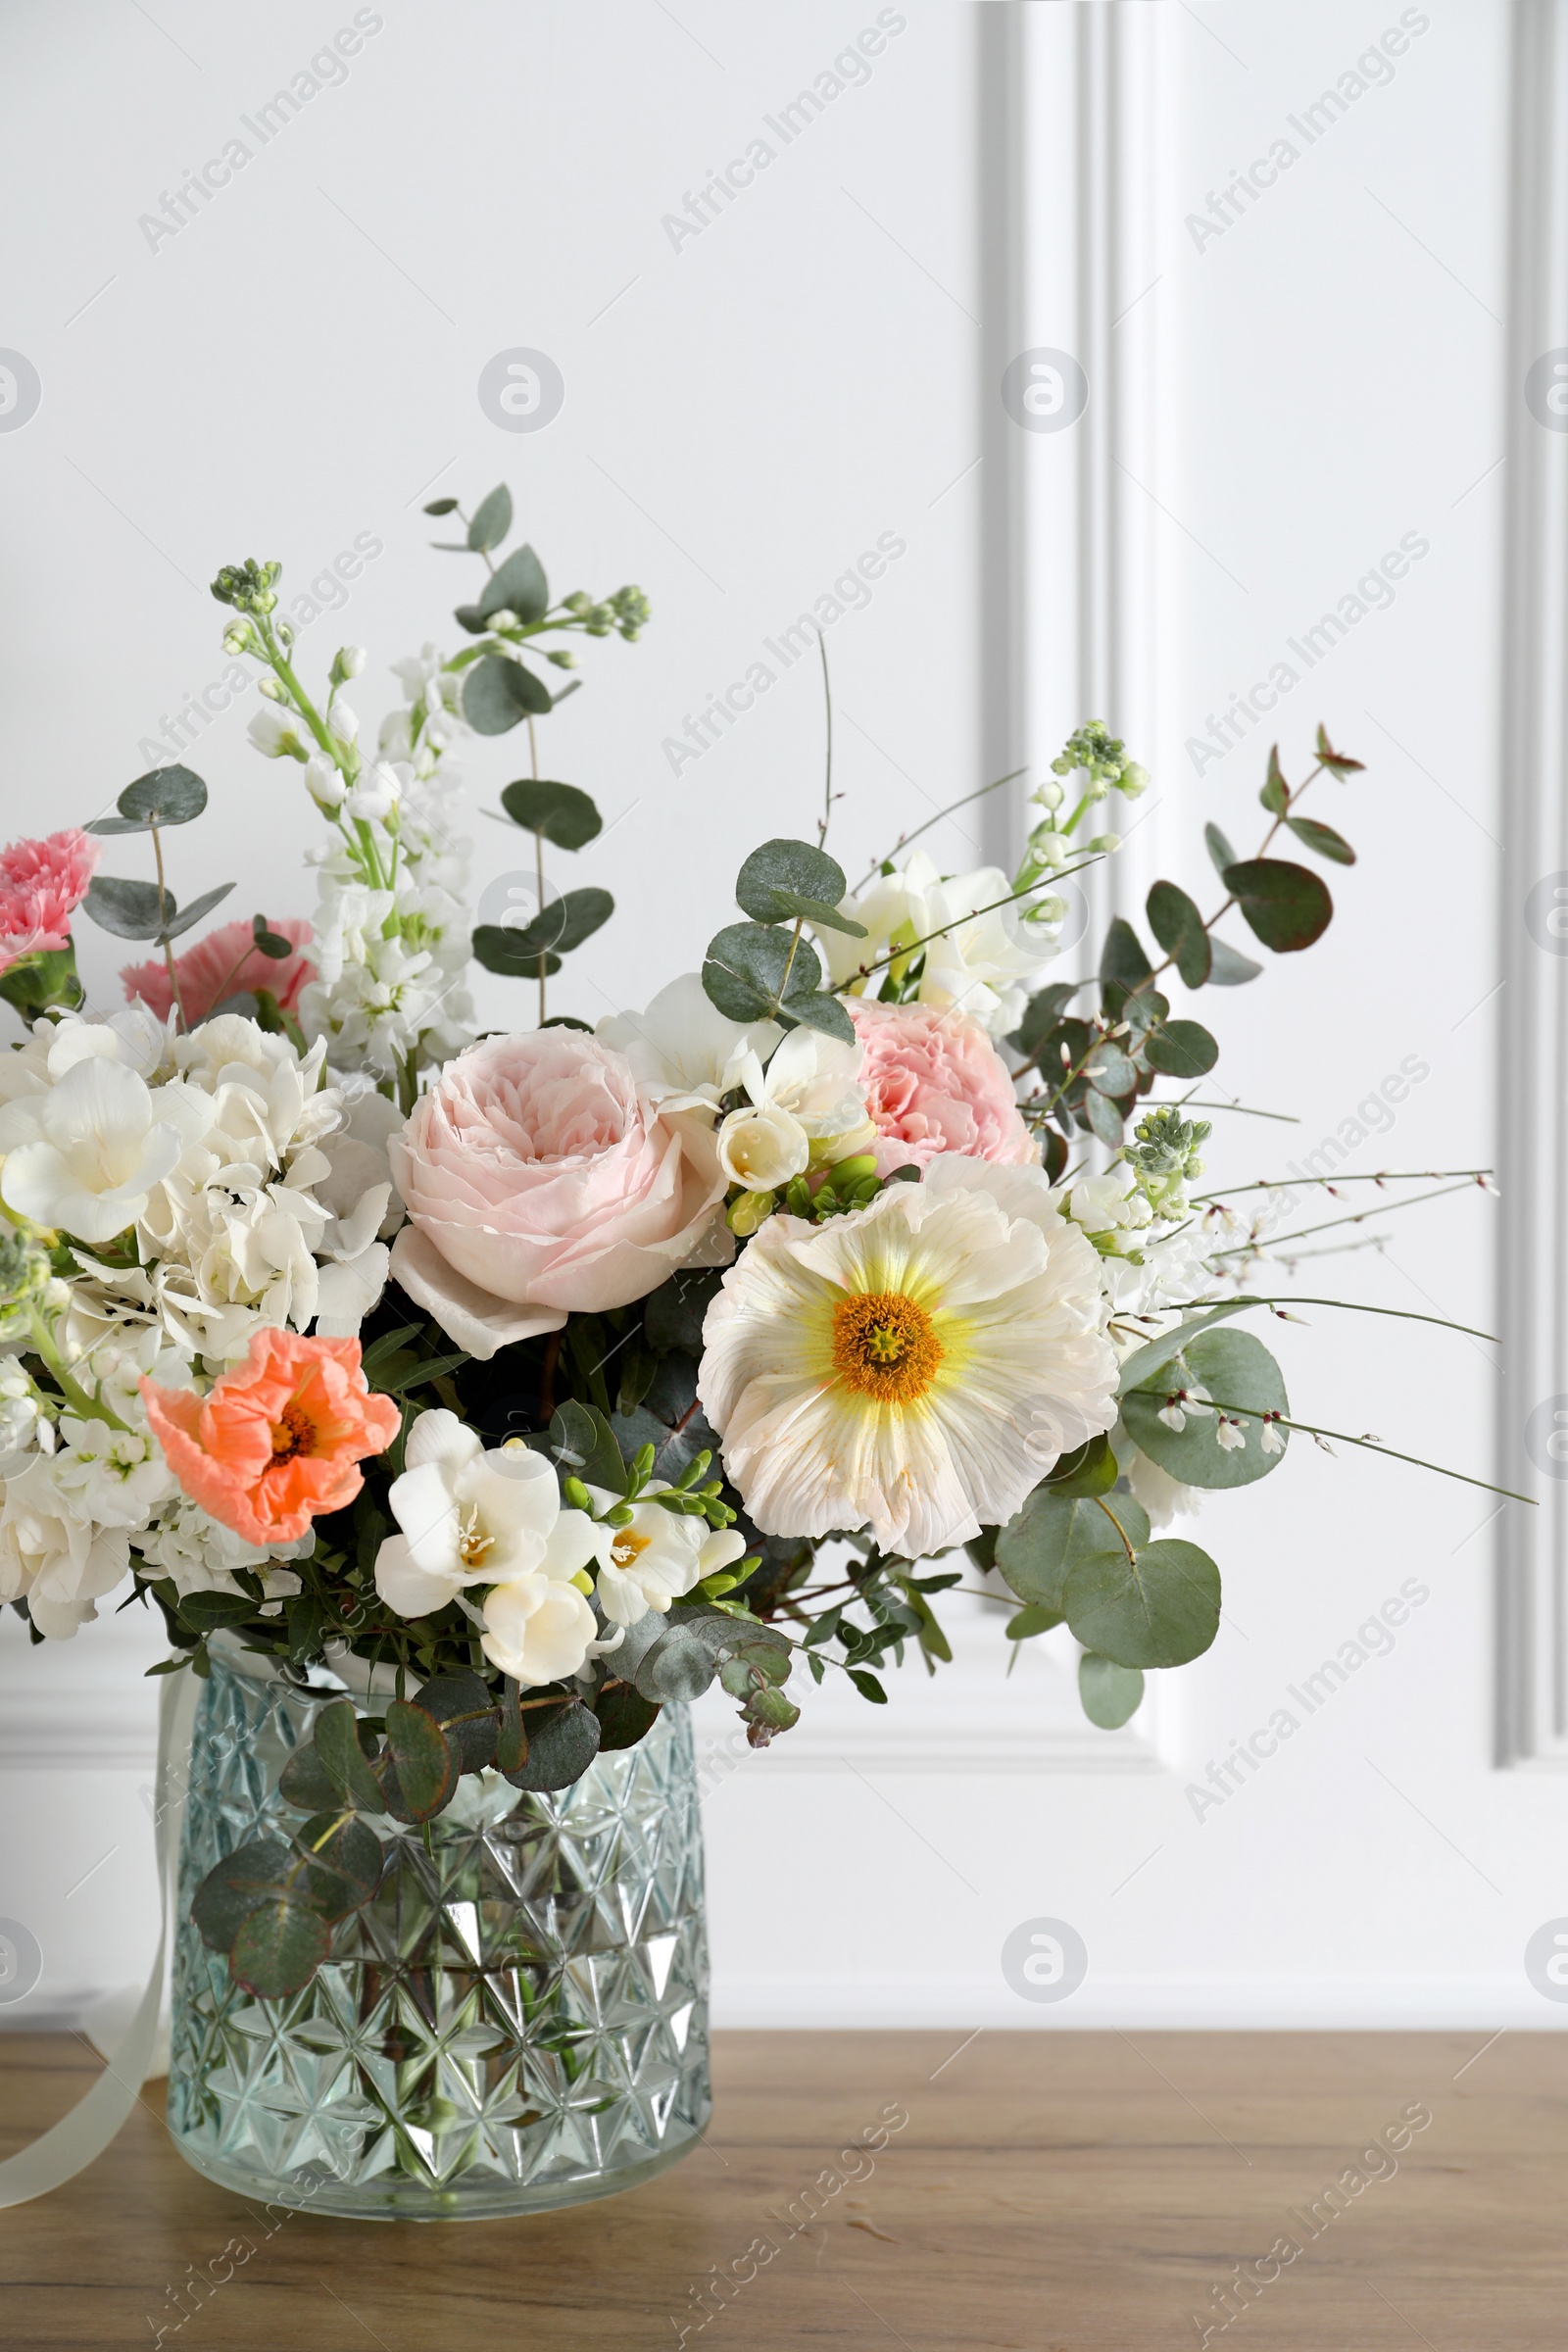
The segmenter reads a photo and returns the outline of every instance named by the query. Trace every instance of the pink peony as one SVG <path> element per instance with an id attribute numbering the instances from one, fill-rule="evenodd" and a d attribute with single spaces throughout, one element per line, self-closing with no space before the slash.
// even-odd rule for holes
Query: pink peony
<path id="1" fill-rule="evenodd" d="M 6 967 L 25 955 L 65 948 L 70 942 L 70 918 L 84 897 L 102 853 L 101 843 L 76 829 L 66 829 L 39 840 L 16 842 L 0 853 L 0 959 Z"/>
<path id="2" fill-rule="evenodd" d="M 951 1152 L 985 1160 L 1022 1165 L 1039 1162 L 1039 1147 L 1018 1110 L 1011 1075 L 981 1023 L 971 1016 L 926 1004 L 889 1004 L 851 998 L 847 1005 L 865 1054 L 861 1077 L 868 1115 L 880 1133 L 876 1152 L 879 1174 L 887 1175 L 902 1164 L 923 1167 L 940 1154 Z"/>
<path id="3" fill-rule="evenodd" d="M 298 952 L 286 958 L 270 959 L 254 947 L 251 922 L 238 920 L 214 931 L 174 960 L 186 1020 L 191 1026 L 208 1017 L 220 1004 L 240 991 L 269 989 L 284 1010 L 294 1011 L 302 989 L 315 975 L 313 965 Z M 162 1019 L 167 1019 L 173 1004 L 167 966 L 161 959 L 122 968 L 121 975 L 127 1001 L 140 1000 Z M 284 920 L 268 926 L 299 951 L 312 941 L 311 925 L 304 920 Z"/>
<path id="4" fill-rule="evenodd" d="M 684 1152 L 678 1136 L 640 1102 L 633 1068 L 622 1055 L 580 1031 L 563 1027 L 484 1040 L 451 1062 L 389 1146 L 395 1181 L 412 1219 L 393 1247 L 392 1275 L 461 1347 L 485 1359 L 500 1346 L 563 1326 L 568 1311 L 601 1311 L 642 1298 L 680 1265 L 727 1263 L 734 1250 L 719 1207 L 726 1186 L 721 1171 L 704 1175 Z"/>

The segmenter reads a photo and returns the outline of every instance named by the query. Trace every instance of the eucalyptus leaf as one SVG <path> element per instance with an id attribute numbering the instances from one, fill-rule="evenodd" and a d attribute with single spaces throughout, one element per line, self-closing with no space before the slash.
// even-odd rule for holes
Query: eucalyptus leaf
<path id="1" fill-rule="evenodd" d="M 437 1674 L 414 1692 L 414 1702 L 445 1729 L 448 1739 L 458 1745 L 461 1772 L 472 1775 L 495 1762 L 498 1734 L 494 1695 L 479 1673 L 455 1671 Z M 454 1717 L 469 1718 L 455 1723 Z"/>
<path id="2" fill-rule="evenodd" d="M 1273 815 L 1283 818 L 1289 806 L 1289 790 L 1280 768 L 1277 743 L 1270 750 L 1266 779 L 1259 795 L 1262 806 Z"/>
<path id="3" fill-rule="evenodd" d="M 1204 826 L 1204 840 L 1210 858 L 1222 880 L 1228 868 L 1237 863 L 1236 854 L 1225 834 L 1215 823 L 1207 822 Z"/>
<path id="4" fill-rule="evenodd" d="M 1118 1469 L 1108 1442 L 1104 1434 L 1096 1434 L 1084 1446 L 1061 1457 L 1043 1483 L 1056 1495 L 1076 1498 L 1106 1493 L 1115 1483 Z"/>
<path id="5" fill-rule="evenodd" d="M 1124 990 L 1131 991 L 1152 976 L 1152 968 L 1135 931 L 1124 918 L 1117 916 L 1108 924 L 1102 953 L 1099 975 L 1102 984 L 1118 983 Z"/>
<path id="6" fill-rule="evenodd" d="M 1218 1057 L 1218 1046 L 1211 1034 L 1199 1023 L 1177 1018 L 1149 1033 L 1143 1052 L 1149 1066 L 1156 1071 L 1183 1079 L 1193 1079 L 1205 1073 L 1213 1067 Z"/>
<path id="7" fill-rule="evenodd" d="M 1017 1611 L 1008 1621 L 1004 1629 L 1004 1636 L 1008 1641 L 1019 1642 L 1052 1630 L 1063 1622 L 1060 1610 L 1038 1604 L 1031 1604 Z"/>
<path id="8" fill-rule="evenodd" d="M 1208 980 L 1211 962 L 1211 947 L 1199 907 L 1191 898 L 1174 883 L 1162 880 L 1154 882 L 1148 895 L 1147 913 L 1151 928 L 1161 947 L 1172 956 L 1185 986 L 1197 989 Z"/>
<path id="9" fill-rule="evenodd" d="M 1210 938 L 1211 956 L 1210 984 L 1217 986 L 1239 986 L 1258 976 L 1263 967 L 1220 939 Z"/>
<path id="10" fill-rule="evenodd" d="M 312 1852 L 318 1867 L 333 1874 L 345 1886 L 353 1899 L 344 1908 L 358 1908 L 371 1899 L 379 1884 L 384 1864 L 384 1848 L 374 1833 L 358 1816 L 344 1822 L 335 1812 L 327 1811 L 309 1819 L 295 1835 L 295 1847 Z"/>
<path id="11" fill-rule="evenodd" d="M 474 553 L 488 551 L 504 540 L 511 528 L 513 517 L 513 502 L 510 490 L 505 484 L 498 486 L 479 503 L 467 526 L 467 548 Z"/>
<path id="12" fill-rule="evenodd" d="M 1073 1565 L 1118 1542 L 1118 1526 L 1135 1547 L 1150 1541 L 1150 1522 L 1144 1509 L 1128 1494 L 1108 1494 L 1102 1497 L 1064 1497 L 1044 1487 L 1031 1494 L 1021 1510 L 998 1533 L 995 1565 L 1020 1601 L 1062 1615 L 1064 1582 Z"/>
<path id="13" fill-rule="evenodd" d="M 158 936 L 163 940 L 171 940 L 184 933 L 201 920 L 231 893 L 235 885 L 231 881 L 210 890 L 181 909 L 167 922 Z"/>
<path id="14" fill-rule="evenodd" d="M 712 1647 L 690 1629 L 677 1627 L 665 1632 L 641 1660 L 634 1677 L 637 1690 L 648 1701 L 659 1704 L 695 1700 L 709 1689 L 716 1674 L 719 1660 Z"/>
<path id="15" fill-rule="evenodd" d="M 550 691 L 536 674 L 510 657 L 491 655 L 482 658 L 466 674 L 463 691 L 464 714 L 476 733 L 488 736 L 507 732 L 528 714 L 546 714 L 553 707 Z"/>
<path id="16" fill-rule="evenodd" d="M 471 934 L 471 946 L 474 958 L 486 969 L 503 976 L 536 978 L 540 976 L 542 960 L 544 977 L 550 976 L 562 968 L 562 959 L 556 954 L 518 951 L 518 930 L 511 926 L 479 925 Z"/>
<path id="17" fill-rule="evenodd" d="M 1030 998 L 1018 1028 L 1004 1041 L 1018 1052 L 1031 1057 L 1036 1055 L 1077 991 L 1071 983 L 1054 983 L 1038 992 Z"/>
<path id="18" fill-rule="evenodd" d="M 152 770 L 135 780 L 118 796 L 117 805 L 121 817 L 144 826 L 184 824 L 198 817 L 208 806 L 208 792 L 203 778 L 182 765 L 172 764 Z"/>
<path id="19" fill-rule="evenodd" d="M 1265 946 L 1277 953 L 1299 952 L 1314 943 L 1333 918 L 1333 899 L 1319 875 L 1289 860 L 1260 858 L 1228 866 L 1223 878 L 1250 928 Z"/>
<path id="20" fill-rule="evenodd" d="M 599 1752 L 604 1753 L 633 1746 L 646 1737 L 661 1712 L 661 1707 L 634 1689 L 622 1685 L 612 1690 L 603 1690 L 594 1701 L 594 1710 L 600 1725 Z"/>
<path id="21" fill-rule="evenodd" d="M 1308 848 L 1334 862 L 1348 866 L 1356 863 L 1356 854 L 1348 843 L 1335 828 L 1310 817 L 1289 817 L 1286 821 L 1291 832 Z"/>
<path id="22" fill-rule="evenodd" d="M 1119 1376 L 1119 1394 L 1125 1396 L 1151 1382 L 1157 1371 L 1184 1349 L 1190 1341 L 1212 1326 L 1259 1303 L 1253 1297 L 1244 1296 L 1226 1300 L 1194 1315 L 1172 1330 L 1148 1343 L 1124 1360 Z"/>
<path id="23" fill-rule="evenodd" d="M 549 1452 L 563 1476 L 569 1475 L 619 1495 L 625 1494 L 627 1471 L 609 1420 L 594 1406 L 569 1399 L 556 1409 L 549 1427 Z"/>
<path id="24" fill-rule="evenodd" d="M 1127 1668 L 1169 1668 L 1189 1662 L 1211 1646 L 1219 1624 L 1220 1581 L 1216 1565 L 1200 1547 L 1181 1540 L 1161 1539 L 1129 1552 L 1123 1546 L 1102 1550 L 1075 1563 L 1065 1580 L 1064 1604 L 1069 1629 L 1086 1648 Z"/>
<path id="25" fill-rule="evenodd" d="M 502 788 L 501 803 L 511 820 L 526 830 L 538 832 L 557 847 L 570 851 L 579 850 L 601 833 L 603 820 L 590 795 L 567 783 L 541 779 L 518 779 Z"/>
<path id="26" fill-rule="evenodd" d="M 174 896 L 167 890 L 161 894 L 154 884 L 95 875 L 82 902 L 83 911 L 100 927 L 118 937 L 139 941 L 156 939 L 176 908 Z"/>
<path id="27" fill-rule="evenodd" d="M 415 1702 L 391 1700 L 386 1707 L 387 1751 L 396 1774 L 397 1789 L 409 1814 L 422 1822 L 441 1811 L 455 1792 L 461 1767 L 461 1745 L 456 1736 L 445 1733 L 428 1709 Z"/>
<path id="28" fill-rule="evenodd" d="M 270 1899 L 249 1913 L 239 1927 L 229 1954 L 230 1979 L 258 1998 L 281 1998 L 299 1990 L 309 1983 L 330 1947 L 331 1932 L 326 1922 L 294 1896 Z"/>
<path id="29" fill-rule="evenodd" d="M 835 996 L 823 990 L 805 995 L 790 995 L 781 1009 L 792 1019 L 849 1045 L 855 1045 L 858 1039 L 853 1021 L 842 1002 Z"/>
<path id="30" fill-rule="evenodd" d="M 789 932 L 752 922 L 725 927 L 709 944 L 702 971 L 704 990 L 719 1011 L 731 1019 L 747 1023 L 774 1016 L 781 1008 L 795 1015 L 794 998 L 809 998 L 817 992 L 821 977 L 820 961 L 810 944 Z"/>
<path id="31" fill-rule="evenodd" d="M 442 497 L 425 504 L 421 510 L 425 514 L 433 516 L 443 516 L 457 510 L 460 501 L 453 497 Z"/>
<path id="32" fill-rule="evenodd" d="M 1145 1690 L 1143 1670 L 1120 1665 L 1107 1658 L 1086 1650 L 1080 1658 L 1078 1679 L 1080 1697 L 1086 1716 L 1101 1729 L 1115 1730 L 1125 1724 L 1141 1705 Z"/>
<path id="33" fill-rule="evenodd" d="M 383 1809 L 382 1791 L 360 1743 L 358 1720 L 352 1701 L 344 1699 L 325 1705 L 317 1716 L 314 1733 L 314 1745 L 318 1760 L 342 1801 L 362 1810 L 375 1812 Z"/>
<path id="34" fill-rule="evenodd" d="M 553 1790 L 570 1786 L 580 1778 L 599 1751 L 602 1728 L 597 1714 L 574 1698 L 558 1707 L 531 1711 L 525 1719 L 528 1727 L 528 1755 L 520 1769 L 504 1775 L 514 1787 L 536 1791 Z"/>
<path id="35" fill-rule="evenodd" d="M 746 858 L 737 877 L 735 896 L 743 910 L 760 924 L 772 924 L 797 918 L 804 904 L 813 908 L 825 908 L 837 925 L 836 908 L 849 892 L 844 870 L 824 851 L 794 839 L 774 839 L 760 846 Z M 862 926 L 849 925 L 858 936 L 865 936 Z"/>
<path id="36" fill-rule="evenodd" d="M 1265 1454 L 1261 1442 L 1264 1413 L 1289 1414 L 1288 1396 L 1278 1364 L 1264 1345 L 1249 1332 L 1215 1329 L 1195 1337 L 1163 1371 L 1122 1397 L 1123 1422 L 1140 1449 L 1181 1483 L 1205 1489 L 1230 1489 L 1258 1482 L 1281 1463 L 1288 1432 L 1276 1429 L 1282 1449 Z M 1195 1411 L 1179 1404 L 1186 1425 L 1177 1431 L 1157 1417 L 1178 1391 L 1203 1388 L 1217 1407 L 1234 1407 L 1242 1426 L 1227 1433 L 1243 1442 L 1227 1447 L 1219 1445 L 1220 1411 Z"/>
<path id="37" fill-rule="evenodd" d="M 245 1918 L 274 1894 L 286 1878 L 295 1858 L 286 1844 L 276 1838 L 266 1837 L 250 1840 L 219 1863 L 205 1876 L 192 1901 L 191 1916 L 205 1942 L 215 1950 L 228 1952 Z"/>
<path id="38" fill-rule="evenodd" d="M 569 891 L 551 901 L 525 925 L 483 926 L 487 929 L 502 929 L 510 939 L 512 956 L 520 960 L 530 959 L 536 964 L 540 954 L 565 954 L 581 945 L 608 920 L 615 908 L 612 894 L 596 885 Z"/>
<path id="39" fill-rule="evenodd" d="M 487 582 L 478 600 L 478 612 L 487 618 L 502 610 L 512 611 L 522 624 L 535 625 L 548 612 L 549 600 L 546 573 L 533 548 L 526 545 L 514 551 L 499 566 Z"/>

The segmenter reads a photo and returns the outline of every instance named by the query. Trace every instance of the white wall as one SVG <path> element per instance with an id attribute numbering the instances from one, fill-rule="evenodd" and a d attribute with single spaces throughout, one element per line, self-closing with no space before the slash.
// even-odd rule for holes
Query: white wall
<path id="1" fill-rule="evenodd" d="M 92 813 L 138 768 L 137 740 L 224 666 L 206 580 L 221 560 L 274 552 L 306 579 L 362 531 L 385 542 L 344 612 L 305 634 L 313 666 L 348 634 L 383 662 L 444 628 L 465 567 L 424 550 L 419 497 L 507 480 L 558 583 L 641 581 L 656 609 L 642 644 L 592 649 L 585 691 L 552 723 L 548 768 L 595 791 L 613 825 L 581 869 L 618 895 L 617 919 L 561 983 L 560 1004 L 592 1019 L 694 961 L 759 832 L 807 828 L 821 791 L 819 696 L 804 662 L 677 783 L 660 746 L 884 531 L 907 542 L 869 604 L 829 632 L 839 715 L 835 848 L 850 864 L 982 779 L 981 503 L 998 467 L 995 220 L 981 217 L 980 11 L 913 2 L 871 73 L 787 148 L 763 124 L 878 16 L 875 7 L 643 6 L 415 9 L 390 0 L 343 87 L 323 92 L 180 234 L 150 251 L 136 220 L 351 18 L 283 4 L 263 22 L 168 3 L 159 12 L 14 10 L 0 35 L 10 305 L 0 335 L 37 365 L 44 404 L 0 449 L 11 528 L 0 593 L 11 833 Z M 1222 1034 L 1226 1088 L 1301 1125 L 1220 1117 L 1212 1163 L 1222 1179 L 1280 1172 L 1410 1056 L 1429 1070 L 1353 1168 L 1485 1165 L 1498 964 L 1489 896 L 1496 818 L 1498 490 L 1503 286 L 1506 15 L 1440 0 L 1396 69 L 1297 161 L 1250 214 L 1199 249 L 1184 221 L 1360 56 L 1399 12 L 1298 4 L 1162 11 L 1156 280 L 1133 326 L 1168 387 L 1150 561 L 1160 567 L 1159 864 L 1204 897 L 1203 818 L 1250 842 L 1270 729 L 1294 777 L 1318 718 L 1369 766 L 1364 780 L 1313 788 L 1361 852 L 1324 945 L 1204 1010 Z M 1491 1771 L 1490 1497 L 1342 1448 L 1332 1461 L 1299 1440 L 1278 1479 L 1203 1514 L 1228 1589 L 1220 1641 L 1112 1740 L 1078 1726 L 1068 1660 L 1041 1648 L 1004 1684 L 997 1635 L 964 1618 L 958 1666 L 933 1683 L 906 1671 L 886 1713 L 824 1694 L 770 1754 L 735 1756 L 723 1707 L 705 1704 L 717 2013 L 726 2022 L 1555 2022 L 1521 1973 L 1524 1939 L 1558 1904 L 1544 1859 L 1561 1805 L 1553 1779 Z M 31 1923 L 47 1954 L 40 2008 L 132 1972 L 152 1919 L 134 1753 L 146 1687 L 108 1680 L 136 1641 L 122 1620 L 48 1661 L 51 1688 L 79 1676 L 114 1768 L 17 1769 L 42 1742 L 36 1663 L 3 1647 L 4 1911 Z M 1495 1352 L 1481 1342 L 1325 1310 L 1276 1336 L 1301 1415 L 1488 1475 Z M 298 859 L 308 813 L 227 714 L 189 755 L 214 787 L 214 813 L 180 845 L 176 888 L 240 875 L 240 910 L 308 911 Z M 1489 1323 L 1494 1205 L 1475 1195 L 1391 1221 L 1389 1248 L 1303 1264 L 1297 1286 Z M 1197 773 L 1187 741 L 1409 531 L 1430 550 L 1244 746 Z M 1186 1790 L 1410 1577 L 1431 1596 L 1254 1779 L 1199 1820 Z M 1075 11 L 1022 12 L 1031 188 L 1076 114 Z M 1071 1921 L 1090 1945 L 1089 1981 L 1059 2009 L 1020 2003 L 998 1967 L 1005 1935 L 1037 1915 Z M 545 433 L 506 436 L 477 408 L 480 367 L 517 344 L 549 351 L 566 377 L 565 408 Z M 662 217 L 759 134 L 782 151 L 725 215 L 674 250 Z M 1013 224 L 1036 255 L 1020 341 L 1068 344 L 1075 313 L 1040 220 Z M 1042 629 L 1019 756 L 1047 759 L 1082 710 Z M 514 738 L 471 760 L 475 803 L 522 765 Z M 958 819 L 932 838 L 946 863 L 972 862 L 981 830 Z M 102 1001 L 119 958 L 89 933 L 83 966 Z"/>

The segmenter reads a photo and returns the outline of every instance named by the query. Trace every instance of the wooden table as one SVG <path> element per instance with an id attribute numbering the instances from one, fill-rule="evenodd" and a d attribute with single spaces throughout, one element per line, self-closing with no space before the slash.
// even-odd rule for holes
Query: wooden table
<path id="1" fill-rule="evenodd" d="M 354 2225 L 304 2215 L 263 2217 L 187 2170 L 167 2140 L 157 2085 L 105 2158 L 55 2195 L 0 2216 L 0 2342 L 8 2351 L 166 2344 L 187 2351 L 510 2352 L 512 2347 L 724 2347 L 739 2352 L 905 2345 L 911 2352 L 1098 2347 L 1110 2352 L 1209 2344 L 1494 2352 L 1568 2343 L 1568 2035 L 1243 2034 L 728 2034 L 716 2038 L 714 2118 L 707 2143 L 666 2176 L 626 2196 L 533 2220 L 454 2227 Z M 0 2035 L 0 2153 L 8 2153 L 63 2112 L 98 2063 L 72 2035 Z M 189 2282 L 232 2271 L 204 2294 Z"/>

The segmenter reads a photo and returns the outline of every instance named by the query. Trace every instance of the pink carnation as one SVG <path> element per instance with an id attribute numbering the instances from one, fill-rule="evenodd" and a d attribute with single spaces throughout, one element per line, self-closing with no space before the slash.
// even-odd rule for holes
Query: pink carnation
<path id="1" fill-rule="evenodd" d="M 285 1011 L 295 1011 L 302 989 L 315 975 L 313 964 L 299 952 L 286 958 L 270 959 L 254 947 L 251 922 L 241 920 L 220 927 L 174 959 L 186 1020 L 191 1026 L 208 1017 L 220 1003 L 239 992 L 268 989 Z M 127 1001 L 140 1000 L 162 1019 L 167 1019 L 173 1004 L 167 966 L 161 959 L 123 968 L 121 974 Z M 311 942 L 311 924 L 302 920 L 285 920 L 268 925 L 298 952 Z"/>
<path id="2" fill-rule="evenodd" d="M 84 898 L 102 853 L 102 843 L 74 828 L 63 830 L 43 839 L 18 842 L 0 852 L 0 956 L 7 967 L 21 957 L 41 951 L 62 949 L 70 943 L 70 918 Z"/>
<path id="3" fill-rule="evenodd" d="M 942 1152 L 1017 1165 L 1038 1163 L 1040 1151 L 1018 1109 L 1011 1076 L 982 1024 L 971 1016 L 926 1004 L 889 1004 L 851 998 L 847 1005 L 865 1053 L 861 1077 L 868 1114 L 880 1133 L 876 1151 L 878 1171 L 885 1176 L 904 1164 L 924 1167 Z"/>

